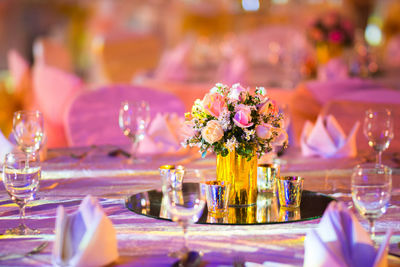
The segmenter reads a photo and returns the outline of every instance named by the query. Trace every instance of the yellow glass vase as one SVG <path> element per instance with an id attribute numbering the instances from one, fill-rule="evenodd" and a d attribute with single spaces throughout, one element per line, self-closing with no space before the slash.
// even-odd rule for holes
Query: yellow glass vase
<path id="1" fill-rule="evenodd" d="M 225 181 L 231 184 L 231 189 L 229 199 L 229 206 L 234 207 L 242 207 L 255 205 L 257 198 L 257 157 L 255 156 L 249 160 L 237 154 L 236 151 L 230 151 L 227 156 L 223 157 L 220 155 L 217 156 L 217 181 Z"/>
<path id="2" fill-rule="evenodd" d="M 342 46 L 338 44 L 325 43 L 321 43 L 316 46 L 316 50 L 317 60 L 319 64 L 325 64 L 330 60 L 334 58 L 339 57 L 343 54 L 343 48 Z"/>

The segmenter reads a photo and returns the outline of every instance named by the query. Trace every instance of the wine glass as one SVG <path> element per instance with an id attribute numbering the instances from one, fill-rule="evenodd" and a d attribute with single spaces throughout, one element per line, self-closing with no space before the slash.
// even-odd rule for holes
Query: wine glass
<path id="1" fill-rule="evenodd" d="M 3 169 L 3 182 L 8 193 L 13 201 L 18 205 L 20 214 L 20 224 L 15 228 L 6 230 L 5 234 L 23 235 L 38 234 L 39 230 L 32 229 L 26 226 L 24 222 L 25 214 L 25 205 L 31 200 L 35 199 L 35 195 L 39 188 L 39 183 L 41 175 L 41 167 L 39 158 L 37 153 L 33 152 L 29 153 L 25 153 L 18 151 L 6 154 Z"/>
<path id="2" fill-rule="evenodd" d="M 375 220 L 382 216 L 386 211 L 391 194 L 392 182 L 392 171 L 388 166 L 372 163 L 359 165 L 354 168 L 351 179 L 351 185 L 352 199 L 358 211 L 363 217 L 369 221 L 370 226 L 369 231 L 372 239 L 375 237 Z"/>
<path id="3" fill-rule="evenodd" d="M 21 150 L 27 153 L 31 153 L 39 150 L 43 143 L 45 138 L 44 129 L 44 121 L 42 113 L 38 111 L 15 111 L 13 118 L 13 133 L 15 138 L 18 145 Z"/>
<path id="4" fill-rule="evenodd" d="M 369 146 L 373 148 L 377 152 L 376 159 L 376 164 L 382 164 L 382 152 L 388 148 L 390 143 L 394 136 L 393 127 L 393 120 L 391 110 L 387 109 L 376 110 L 368 109 L 365 114 L 363 130 L 366 137 L 367 137 Z"/>
<path id="5" fill-rule="evenodd" d="M 199 183 L 184 184 L 181 190 L 175 188 L 167 175 L 162 175 L 162 181 L 163 201 L 171 219 L 179 224 L 183 230 L 184 244 L 180 251 L 171 253 L 170 256 L 182 258 L 189 252 L 188 241 L 188 227 L 189 225 L 198 221 L 202 214 L 206 201 L 205 191 L 203 182 L 203 177 L 197 176 L 201 179 Z"/>
<path id="6" fill-rule="evenodd" d="M 126 101 L 122 101 L 119 112 L 119 126 L 123 132 L 123 134 L 131 140 L 132 144 L 132 153 L 131 157 L 136 159 L 136 153 L 139 143 L 144 139 L 146 132 L 147 127 L 150 121 L 150 107 L 148 102 L 144 101 L 132 101 L 134 102 Z"/>

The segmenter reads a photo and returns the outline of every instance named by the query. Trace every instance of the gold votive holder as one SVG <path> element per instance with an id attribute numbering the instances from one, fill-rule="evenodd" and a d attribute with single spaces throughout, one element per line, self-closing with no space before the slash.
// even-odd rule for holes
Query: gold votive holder
<path id="1" fill-rule="evenodd" d="M 303 191 L 303 178 L 298 176 L 281 176 L 277 178 L 277 188 L 279 200 L 280 207 L 292 208 L 296 208 L 300 207 L 302 191 Z"/>
<path id="2" fill-rule="evenodd" d="M 257 188 L 258 192 L 265 193 L 270 193 L 275 194 L 276 188 L 276 177 L 278 177 L 280 173 L 280 168 L 279 164 L 273 163 L 268 163 L 266 164 L 259 164 L 257 167 Z"/>

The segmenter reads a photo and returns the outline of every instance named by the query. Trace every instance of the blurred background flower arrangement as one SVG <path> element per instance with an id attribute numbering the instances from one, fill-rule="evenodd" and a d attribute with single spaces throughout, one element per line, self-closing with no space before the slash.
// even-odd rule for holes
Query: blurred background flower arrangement
<path id="1" fill-rule="evenodd" d="M 343 48 L 352 47 L 354 40 L 354 27 L 352 22 L 348 19 L 336 11 L 332 11 L 319 17 L 313 22 L 308 30 L 307 34 L 309 39 L 315 46 L 317 50 L 317 56 L 318 62 L 322 63 L 326 63 L 330 59 L 341 55 L 343 51 Z"/>
<path id="2" fill-rule="evenodd" d="M 249 88 L 244 88 L 239 84 L 235 84 L 231 87 L 218 83 L 204 96 L 203 100 L 198 99 L 192 107 L 192 111 L 185 114 L 187 124 L 192 130 L 192 134 L 184 141 L 184 145 L 195 146 L 199 146 L 204 157 L 208 151 L 224 157 L 230 152 L 236 151 L 236 153 L 249 160 L 255 156 L 260 157 L 265 153 L 272 151 L 273 146 L 279 146 L 286 145 L 288 141 L 288 135 L 285 130 L 283 116 L 279 111 L 277 103 L 268 97 L 266 91 L 263 87 L 257 87 L 253 93 Z"/>

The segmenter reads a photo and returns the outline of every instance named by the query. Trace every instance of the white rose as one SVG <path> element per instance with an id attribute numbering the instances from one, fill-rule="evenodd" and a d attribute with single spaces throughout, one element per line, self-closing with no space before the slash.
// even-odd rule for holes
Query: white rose
<path id="1" fill-rule="evenodd" d="M 268 139 L 272 137 L 272 129 L 273 127 L 269 124 L 260 124 L 262 125 L 257 125 L 255 131 L 256 129 L 256 134 L 259 138 L 264 139 Z"/>
<path id="2" fill-rule="evenodd" d="M 206 140 L 209 144 L 212 144 L 221 140 L 224 134 L 222 127 L 217 120 L 212 120 L 206 123 L 208 124 L 201 130 L 202 138 Z"/>

